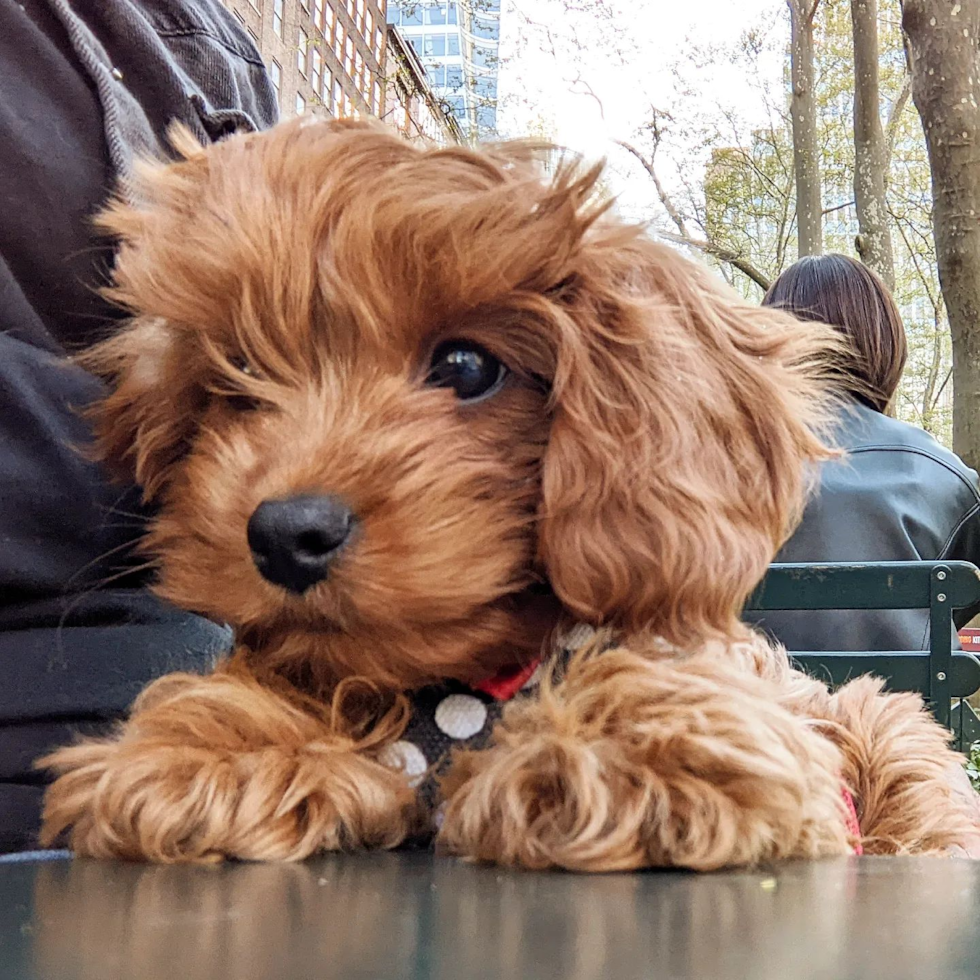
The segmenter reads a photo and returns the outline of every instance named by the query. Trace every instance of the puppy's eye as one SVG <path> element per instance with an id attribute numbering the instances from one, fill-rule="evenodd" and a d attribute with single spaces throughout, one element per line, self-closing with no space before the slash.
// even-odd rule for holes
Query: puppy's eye
<path id="1" fill-rule="evenodd" d="M 249 394 L 234 390 L 221 389 L 217 393 L 221 395 L 228 406 L 238 412 L 249 412 L 261 407 L 260 401 Z M 242 375 L 249 378 L 257 377 L 258 373 L 249 360 L 242 355 L 233 355 L 228 357 L 229 364 Z"/>
<path id="2" fill-rule="evenodd" d="M 251 377 L 255 376 L 257 372 L 251 363 L 243 356 L 232 356 L 228 358 L 231 366 L 244 375 Z"/>
<path id="3" fill-rule="evenodd" d="M 502 362 L 480 346 L 464 341 L 447 341 L 439 346 L 433 354 L 428 383 L 436 387 L 452 388 L 461 401 L 472 401 L 495 394 L 505 380 L 508 370 Z"/>

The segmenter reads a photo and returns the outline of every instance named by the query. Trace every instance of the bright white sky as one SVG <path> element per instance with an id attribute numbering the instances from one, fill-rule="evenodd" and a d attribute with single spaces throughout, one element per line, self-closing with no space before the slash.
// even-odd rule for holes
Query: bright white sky
<path id="1" fill-rule="evenodd" d="M 734 44 L 746 28 L 782 20 L 786 0 L 599 0 L 616 13 L 615 22 L 627 28 L 632 51 L 622 48 L 629 64 L 614 64 L 598 40 L 604 27 L 588 28 L 592 20 L 581 22 L 578 35 L 589 44 L 578 54 L 558 48 L 557 57 L 542 52 L 537 38 L 545 32 L 528 27 L 526 17 L 538 24 L 553 22 L 556 36 L 567 29 L 566 5 L 577 0 L 503 0 L 499 124 L 504 135 L 522 135 L 537 124 L 553 140 L 594 157 L 607 156 L 614 167 L 609 180 L 627 213 L 649 217 L 653 193 L 647 177 L 610 141 L 633 138 L 636 129 L 648 119 L 650 103 L 669 111 L 675 108 L 669 66 L 684 57 L 691 37 L 701 45 Z M 719 102 L 737 110 L 748 126 L 763 121 L 756 93 L 729 65 L 714 62 L 699 73 L 699 91 L 706 112 Z M 698 167 L 696 161 L 672 160 L 674 167 Z M 778 81 L 782 67 L 775 59 L 771 67 L 772 77 Z M 587 82 L 603 105 L 584 91 Z M 669 164 L 663 179 L 672 182 Z"/>

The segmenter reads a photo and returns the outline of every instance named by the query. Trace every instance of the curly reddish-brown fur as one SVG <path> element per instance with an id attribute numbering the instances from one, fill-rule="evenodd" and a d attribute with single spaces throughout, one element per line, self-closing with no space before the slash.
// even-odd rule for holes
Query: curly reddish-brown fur
<path id="1" fill-rule="evenodd" d="M 746 633 L 727 642 L 709 641 L 694 655 L 665 659 L 663 647 L 633 636 L 629 647 L 578 657 L 556 686 L 544 685 L 540 698 L 509 706 L 496 732 L 496 746 L 488 751 L 460 753 L 444 784 L 449 800 L 441 837 L 454 852 L 506 864 L 598 870 L 675 866 L 706 870 L 789 857 L 804 858 L 846 854 L 859 842 L 869 854 L 980 853 L 980 805 L 948 744 L 949 737 L 914 694 L 884 695 L 879 679 L 859 678 L 832 695 L 824 684 L 792 668 L 784 650 Z M 846 834 L 841 786 L 850 787 L 857 802 L 861 839 Z"/>
<path id="2" fill-rule="evenodd" d="M 169 675 L 147 689 L 134 706 L 132 718 L 116 738 L 87 741 L 59 752 L 51 765 L 62 774 L 49 792 L 45 815 L 49 834 L 71 826 L 73 848 L 89 856 L 139 858 L 163 862 L 216 859 L 229 854 L 244 859 L 300 859 L 320 850 L 359 845 L 396 846 L 419 824 L 415 795 L 404 776 L 376 761 L 377 749 L 404 727 L 406 705 L 401 698 L 369 732 L 360 736 L 337 718 L 337 697 L 332 710 L 311 713 L 233 668 L 205 678 L 184 674 Z"/>
<path id="3" fill-rule="evenodd" d="M 834 746 L 800 717 L 780 706 L 774 688 L 723 660 L 697 655 L 680 660 L 651 657 L 638 645 L 575 659 L 558 685 L 544 684 L 540 697 L 512 706 L 497 731 L 493 749 L 459 755 L 447 781 L 448 805 L 441 837 L 454 852 L 535 868 L 556 866 L 581 870 L 620 870 L 654 866 L 678 866 L 704 870 L 771 859 L 848 854 L 839 774 L 841 760 Z"/>
<path id="4" fill-rule="evenodd" d="M 573 618 L 614 630 L 620 649 L 575 663 L 562 684 L 508 711 L 492 749 L 458 759 L 442 838 L 462 854 L 515 863 L 601 869 L 659 864 L 703 868 L 847 850 L 840 778 L 867 794 L 862 831 L 894 849 L 943 849 L 962 828 L 937 817 L 925 831 L 888 810 L 893 799 L 915 817 L 952 756 L 917 704 L 872 693 L 858 707 L 791 672 L 783 654 L 746 638 L 738 612 L 800 512 L 807 464 L 829 455 L 820 438 L 837 340 L 830 330 L 740 302 L 696 265 L 612 216 L 596 188 L 599 172 L 534 144 L 420 150 L 367 123 L 292 123 L 202 149 L 178 133 L 179 161 L 142 167 L 142 203 L 113 205 L 101 222 L 121 242 L 111 296 L 134 314 L 129 326 L 83 358 L 110 389 L 94 415 L 100 457 L 159 506 L 144 546 L 160 563 L 158 592 L 178 604 L 234 625 L 240 646 L 214 676 L 165 678 L 149 688 L 115 737 L 61 750 L 43 762 L 59 774 L 47 798 L 45 840 L 66 832 L 79 853 L 174 861 L 237 857 L 292 860 L 324 848 L 397 845 L 415 826 L 412 790 L 403 775 L 378 761 L 405 725 L 404 691 L 448 678 L 471 682 L 539 656 L 560 622 Z M 321 583 L 296 596 L 263 579 L 251 558 L 245 526 L 262 500 L 304 493 L 339 495 L 357 512 L 358 531 Z M 479 343 L 511 369 L 495 396 L 471 405 L 425 383 L 433 350 L 447 338 Z M 895 735 L 894 760 L 879 774 L 880 744 Z M 905 738 L 918 740 L 911 771 L 900 773 Z"/>

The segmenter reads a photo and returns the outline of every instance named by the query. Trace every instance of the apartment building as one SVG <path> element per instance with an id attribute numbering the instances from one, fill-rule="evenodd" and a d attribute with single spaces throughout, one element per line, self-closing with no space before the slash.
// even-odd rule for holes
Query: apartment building
<path id="1" fill-rule="evenodd" d="M 384 54 L 386 35 L 386 0 L 223 0 L 251 36 L 268 67 L 283 117 L 311 111 L 319 115 L 346 116 L 365 114 L 380 115 L 383 110 Z"/>

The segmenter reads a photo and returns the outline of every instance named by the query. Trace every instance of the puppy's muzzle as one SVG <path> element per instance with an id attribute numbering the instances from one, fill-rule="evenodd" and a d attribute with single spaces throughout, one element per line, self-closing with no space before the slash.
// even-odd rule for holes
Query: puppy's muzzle
<path id="1" fill-rule="evenodd" d="M 349 507 L 335 496 L 310 496 L 266 500 L 258 506 L 248 522 L 247 537 L 253 560 L 258 570 L 266 580 L 296 594 L 301 594 L 327 577 L 330 564 L 349 538 L 356 522 L 355 516 Z"/>

